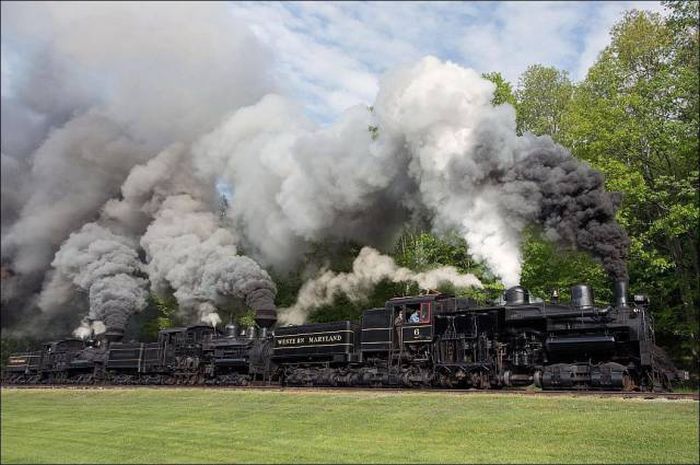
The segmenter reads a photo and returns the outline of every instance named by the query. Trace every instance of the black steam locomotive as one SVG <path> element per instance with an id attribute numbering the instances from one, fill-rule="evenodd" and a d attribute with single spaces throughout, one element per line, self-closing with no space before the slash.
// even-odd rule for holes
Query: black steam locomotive
<path id="1" fill-rule="evenodd" d="M 365 310 L 360 320 L 278 327 L 270 332 L 275 322 L 274 312 L 267 310 L 258 313 L 259 334 L 254 327 L 242 332 L 232 323 L 222 331 L 210 326 L 200 325 L 162 330 L 156 343 L 118 343 L 120 334 L 108 331 L 101 340 L 68 339 L 47 344 L 40 351 L 11 355 L 3 377 L 5 383 L 88 384 L 181 384 L 244 385 L 255 382 L 297 386 L 437 387 L 484 389 L 534 385 L 546 390 L 671 390 L 671 383 L 688 375 L 659 363 L 646 296 L 636 294 L 630 304 L 627 300 L 627 283 L 617 282 L 615 304 L 602 308 L 595 307 L 591 287 L 581 284 L 572 287 L 570 303 L 546 302 L 531 300 L 526 289 L 518 286 L 508 289 L 500 301 L 490 306 L 478 306 L 466 299 L 438 293 L 390 299 L 384 307 Z"/>

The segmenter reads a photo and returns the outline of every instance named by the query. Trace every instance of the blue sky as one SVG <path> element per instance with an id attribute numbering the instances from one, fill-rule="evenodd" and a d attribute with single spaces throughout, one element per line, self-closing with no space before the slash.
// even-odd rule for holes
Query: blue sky
<path id="1" fill-rule="evenodd" d="M 271 74 L 280 93 L 296 98 L 311 118 L 322 124 L 331 123 L 346 107 L 373 102 L 382 73 L 402 63 L 412 63 L 426 55 L 433 55 L 482 72 L 499 71 L 515 85 L 520 74 L 531 64 L 551 65 L 568 71 L 573 80 L 581 80 L 599 53 L 609 42 L 609 31 L 625 10 L 636 8 L 660 12 L 665 11 L 658 1 L 633 1 L 545 2 L 292 2 L 230 2 L 229 11 L 241 27 L 248 27 L 267 48 L 272 58 Z M 9 95 L 12 78 L 23 73 L 23 48 L 14 49 L 11 37 L 2 37 L 2 95 Z"/>
<path id="2" fill-rule="evenodd" d="M 634 8 L 663 12 L 660 2 L 630 1 L 607 2 L 316 2 L 287 3 L 265 2 L 235 2 L 231 7 L 233 15 L 248 24 L 261 41 L 268 45 L 275 58 L 275 73 L 282 91 L 301 99 L 311 117 L 322 123 L 331 121 L 345 108 L 360 103 L 371 103 L 375 96 L 379 75 L 393 66 L 412 61 L 429 54 L 473 68 L 480 72 L 499 71 L 514 84 L 528 65 L 538 63 L 566 69 L 574 80 L 580 80 L 609 40 L 609 30 L 625 10 Z"/>

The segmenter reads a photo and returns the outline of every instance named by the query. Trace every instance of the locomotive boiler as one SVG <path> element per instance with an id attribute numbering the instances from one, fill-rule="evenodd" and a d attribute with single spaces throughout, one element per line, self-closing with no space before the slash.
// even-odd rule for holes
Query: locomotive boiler
<path id="1" fill-rule="evenodd" d="M 519 286 L 508 289 L 499 301 L 482 307 L 467 299 L 440 293 L 390 299 L 383 307 L 364 310 L 360 320 L 271 327 L 272 315 L 268 315 L 261 330 L 240 331 L 234 324 L 221 329 L 205 325 L 161 330 L 155 343 L 125 343 L 114 340 L 86 341 L 70 339 L 45 345 L 41 351 L 12 355 L 3 376 L 5 383 L 174 384 L 243 385 L 253 382 L 297 386 L 339 386 L 451 388 L 512 388 L 533 385 L 545 390 L 670 390 L 674 381 L 687 378 L 687 374 L 659 364 L 647 298 L 641 294 L 627 300 L 627 282 L 619 281 L 615 288 L 615 302 L 603 307 L 595 306 L 592 289 L 583 283 L 571 287 L 571 302 L 545 301 L 531 298 L 527 290 Z"/>

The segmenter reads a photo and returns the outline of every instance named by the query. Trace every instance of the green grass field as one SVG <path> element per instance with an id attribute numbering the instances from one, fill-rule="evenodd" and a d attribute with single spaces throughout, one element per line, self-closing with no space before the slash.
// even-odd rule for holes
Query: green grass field
<path id="1" fill-rule="evenodd" d="M 482 394 L 359 392 L 196 390 L 22 390 L 2 389 L 2 463 L 139 463 L 280 462 L 289 463 L 316 462 L 335 463 L 346 462 L 379 463 L 396 462 L 459 463 L 485 462 L 616 463 L 698 463 L 698 403 L 694 401 L 584 398 L 567 396 L 547 397 Z"/>

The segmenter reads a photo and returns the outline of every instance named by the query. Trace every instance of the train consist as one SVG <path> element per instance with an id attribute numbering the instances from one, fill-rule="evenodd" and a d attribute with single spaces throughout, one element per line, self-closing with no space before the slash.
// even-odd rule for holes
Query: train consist
<path id="1" fill-rule="evenodd" d="M 640 294 L 627 301 L 627 282 L 616 283 L 614 304 L 601 308 L 595 306 L 591 287 L 582 284 L 573 286 L 569 303 L 535 301 L 529 297 L 527 290 L 519 286 L 507 289 L 502 300 L 490 306 L 478 306 L 466 299 L 438 293 L 390 299 L 384 307 L 365 310 L 360 321 L 343 321 L 272 328 L 275 316 L 268 311 L 257 321 L 261 327 L 241 331 L 232 323 L 222 330 L 203 325 L 161 330 L 156 343 L 120 343 L 120 334 L 109 331 L 97 340 L 66 339 L 45 344 L 42 350 L 12 355 L 2 376 L 5 384 L 176 384 L 243 385 L 253 382 L 300 386 L 432 387 L 485 389 L 533 385 L 546 390 L 670 390 L 672 382 L 687 377 L 687 373 L 659 366 L 647 298 Z"/>

